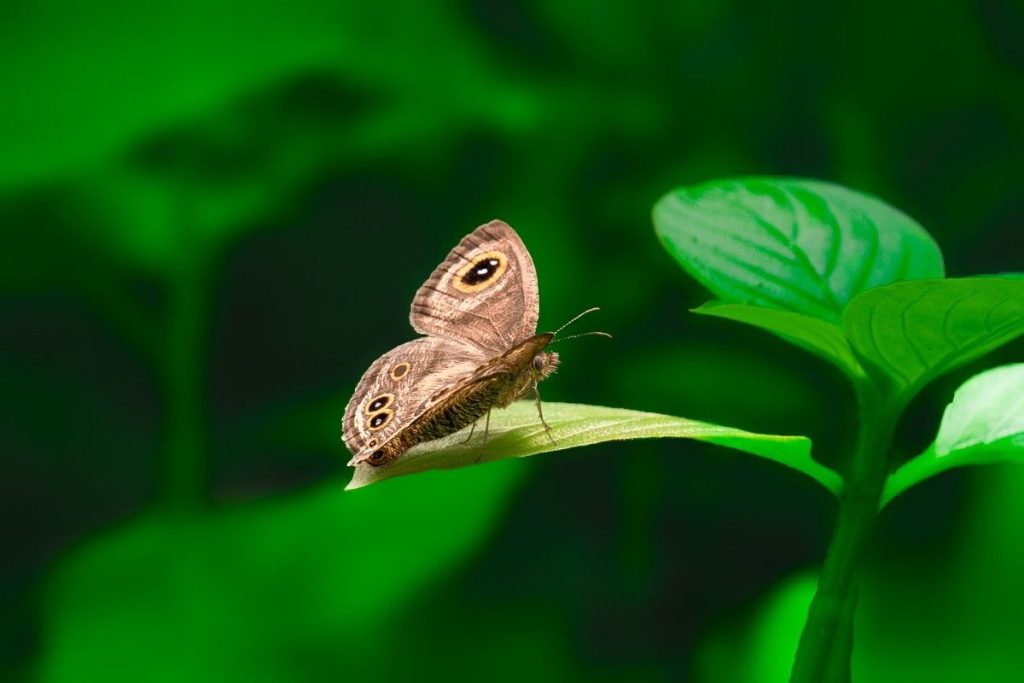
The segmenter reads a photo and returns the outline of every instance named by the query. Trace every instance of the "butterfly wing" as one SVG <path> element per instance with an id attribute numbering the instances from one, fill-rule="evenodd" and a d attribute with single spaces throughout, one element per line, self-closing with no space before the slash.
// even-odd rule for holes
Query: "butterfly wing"
<path id="1" fill-rule="evenodd" d="M 376 360 L 364 374 L 346 408 L 342 422 L 343 438 L 353 457 L 351 464 L 359 462 L 423 414 L 428 409 L 461 385 L 488 362 L 488 356 L 477 347 L 460 341 L 438 337 L 424 337 L 402 344 Z"/>
<path id="2" fill-rule="evenodd" d="M 539 313 L 539 297 L 536 271 L 531 257 L 521 239 L 510 226 L 498 219 L 481 226 L 463 238 L 431 275 L 414 297 L 410 317 L 411 326 L 419 333 L 461 340 L 496 354 L 535 334 Z"/>

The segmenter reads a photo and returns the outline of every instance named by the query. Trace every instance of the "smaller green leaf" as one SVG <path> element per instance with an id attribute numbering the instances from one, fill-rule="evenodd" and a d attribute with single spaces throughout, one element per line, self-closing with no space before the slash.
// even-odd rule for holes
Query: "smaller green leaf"
<path id="1" fill-rule="evenodd" d="M 883 495 L 883 505 L 907 489 L 947 469 L 970 465 L 1010 462 L 1024 462 L 1024 364 L 1015 364 L 992 369 L 974 376 L 957 390 L 952 401 L 945 411 L 936 440 L 924 453 L 904 464 L 889 477 Z"/>
<path id="2" fill-rule="evenodd" d="M 893 394 L 901 401 L 907 401 L 930 380 L 977 358 L 1024 333 L 1024 280 L 998 277 L 975 277 L 959 279 L 923 280 L 897 283 L 868 291 L 854 298 L 846 309 L 844 325 L 854 353 L 890 383 Z"/>
<path id="3" fill-rule="evenodd" d="M 926 231 L 910 217 L 872 196 L 819 180 L 777 177 L 750 177 L 718 180 L 677 189 L 662 197 L 652 210 L 655 230 L 666 249 L 688 273 L 723 301 L 789 310 L 839 324 L 844 307 L 858 293 L 891 282 L 944 276 L 941 252 Z"/>
<path id="4" fill-rule="evenodd" d="M 838 474 L 813 460 L 810 454 L 810 440 L 800 436 L 764 435 L 673 416 L 596 406 L 560 403 L 543 403 L 544 416 L 551 428 L 550 440 L 539 420 L 535 404 L 529 401 L 522 401 L 492 413 L 486 443 L 483 434 L 483 423 L 478 426 L 472 438 L 467 442 L 468 428 L 450 436 L 416 446 L 391 464 L 378 469 L 363 463 L 358 466 L 347 489 L 356 489 L 387 478 L 435 469 L 452 469 L 506 458 L 521 457 L 610 441 L 666 437 L 695 439 L 729 447 L 769 459 L 801 471 L 838 496 L 843 484 Z"/>
<path id="5" fill-rule="evenodd" d="M 713 301 L 693 310 L 697 314 L 708 315 L 744 323 L 763 329 L 834 364 L 853 380 L 858 381 L 865 378 L 866 374 L 850 348 L 842 328 L 834 323 L 797 312 L 751 305 Z"/>

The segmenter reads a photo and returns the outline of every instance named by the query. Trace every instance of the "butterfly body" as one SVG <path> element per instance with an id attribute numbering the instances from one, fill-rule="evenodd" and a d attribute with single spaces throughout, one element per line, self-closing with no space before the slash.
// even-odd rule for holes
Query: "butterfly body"
<path id="1" fill-rule="evenodd" d="M 535 269 L 528 252 L 513 229 L 501 221 L 491 221 L 466 236 L 414 296 L 410 320 L 414 329 L 426 335 L 396 348 L 379 358 L 363 375 L 343 417 L 343 437 L 353 456 L 350 465 L 384 466 L 418 443 L 447 436 L 476 422 L 493 408 L 501 408 L 530 392 L 557 368 L 558 355 L 544 350 L 554 337 L 551 333 L 536 334 L 539 303 Z"/>
<path id="2" fill-rule="evenodd" d="M 531 391 L 537 383 L 555 371 L 558 362 L 557 353 L 540 351 L 550 342 L 550 332 L 525 341 L 481 368 L 475 377 L 430 408 L 393 438 L 381 446 L 379 454 L 371 453 L 369 460 L 374 466 L 381 466 L 391 461 L 416 444 L 444 437 L 473 424 L 492 409 L 506 407 Z"/>

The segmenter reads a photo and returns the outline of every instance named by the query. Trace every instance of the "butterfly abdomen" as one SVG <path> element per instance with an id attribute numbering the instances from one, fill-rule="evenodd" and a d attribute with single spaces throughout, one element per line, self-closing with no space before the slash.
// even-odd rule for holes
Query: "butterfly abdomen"
<path id="1" fill-rule="evenodd" d="M 419 441 L 428 441 L 452 434 L 472 424 L 485 415 L 490 408 L 495 407 L 498 398 L 502 392 L 504 383 L 495 378 L 489 378 L 465 388 L 430 411 L 412 426 Z"/>
<path id="2" fill-rule="evenodd" d="M 492 409 L 506 407 L 532 389 L 534 385 L 552 373 L 557 365 L 557 354 L 541 352 L 550 340 L 549 333 L 536 336 L 521 343 L 488 366 L 481 377 L 458 390 L 428 411 L 410 427 L 412 442 L 406 448 L 418 443 L 448 436 L 474 423 Z M 543 362 L 538 365 L 534 363 L 534 358 L 541 358 Z"/>

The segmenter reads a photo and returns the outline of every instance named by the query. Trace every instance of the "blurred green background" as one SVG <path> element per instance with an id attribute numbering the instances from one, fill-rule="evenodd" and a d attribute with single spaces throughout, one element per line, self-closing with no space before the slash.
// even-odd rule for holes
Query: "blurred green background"
<path id="1" fill-rule="evenodd" d="M 0 283 L 2 496 L 0 500 L 0 679 L 18 681 L 293 681 L 380 680 L 783 681 L 833 521 L 834 501 L 798 473 L 716 447 L 678 441 L 626 443 L 391 481 L 349 494 L 338 420 L 358 377 L 379 354 L 412 336 L 406 316 L 414 290 L 462 235 L 495 216 L 517 227 L 534 256 L 542 285 L 542 328 L 552 328 L 592 304 L 604 309 L 588 322 L 616 338 L 566 343 L 561 371 L 544 388 L 545 399 L 648 409 L 768 432 L 810 435 L 823 462 L 841 460 L 854 424 L 848 387 L 833 369 L 755 330 L 685 313 L 708 297 L 662 254 L 651 230 L 649 207 L 672 186 L 749 173 L 813 175 L 877 194 L 921 221 L 941 243 L 951 276 L 1023 269 L 1024 189 L 1024 8 L 1014 0 L 933 3 L 703 2 L 177 2 L 158 9 L 121 2 L 12 1 L 0 7 L 0 225 L 3 231 Z M 854 670 L 857 681 L 1012 681 L 1024 667 L 1024 471 L 993 467 L 947 474 L 901 498 L 883 515 L 861 596 Z M 900 458 L 923 449 L 955 387 L 978 368 L 1024 358 L 1021 342 L 937 384 L 916 401 L 897 441 Z"/>

